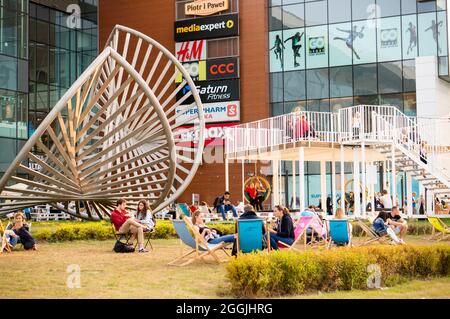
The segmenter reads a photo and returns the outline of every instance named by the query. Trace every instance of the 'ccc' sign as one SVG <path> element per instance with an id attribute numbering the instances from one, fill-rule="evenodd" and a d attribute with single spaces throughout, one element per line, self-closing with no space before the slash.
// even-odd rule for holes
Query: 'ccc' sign
<path id="1" fill-rule="evenodd" d="M 206 69 L 207 71 L 207 80 L 230 79 L 239 77 L 239 62 L 238 58 L 227 58 L 211 60 L 208 60 Z"/>

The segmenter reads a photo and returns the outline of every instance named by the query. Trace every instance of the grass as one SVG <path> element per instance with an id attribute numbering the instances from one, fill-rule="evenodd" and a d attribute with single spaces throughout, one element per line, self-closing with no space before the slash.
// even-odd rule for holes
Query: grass
<path id="1" fill-rule="evenodd" d="M 39 251 L 34 252 L 16 251 L 10 254 L 0 254 L 0 268 L 2 272 L 0 279 L 0 298 L 155 298 L 159 299 L 174 298 L 180 299 L 213 298 L 234 298 L 228 293 L 225 264 L 218 265 L 214 263 L 196 263 L 182 268 L 166 266 L 169 262 L 181 254 L 181 247 L 178 240 L 153 240 L 155 251 L 148 254 L 115 254 L 112 250 L 114 241 L 84 241 L 57 243 L 44 243 L 39 245 Z M 385 290 L 343 292 L 297 296 L 301 298 L 449 298 L 450 277 L 427 281 L 414 281 Z M 68 276 L 67 267 L 73 264 L 79 265 L 81 270 L 81 289 L 69 289 L 66 284 Z M 406 241 L 418 244 L 431 244 L 421 237 L 409 236 Z"/>

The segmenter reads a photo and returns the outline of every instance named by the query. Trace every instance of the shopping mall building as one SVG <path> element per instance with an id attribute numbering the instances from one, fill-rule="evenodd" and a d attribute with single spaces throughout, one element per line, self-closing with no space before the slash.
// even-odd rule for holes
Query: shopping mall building
<path id="1" fill-rule="evenodd" d="M 225 171 L 223 145 L 223 128 L 291 112 L 295 109 L 324 112 L 334 112 L 346 107 L 360 104 L 381 105 L 395 105 L 406 115 L 432 118 L 449 116 L 450 112 L 447 11 L 448 0 L 421 1 L 417 0 L 200 0 L 193 4 L 191 0 L 53 0 L 0 0 L 0 154 L 0 175 L 5 170 L 23 144 L 58 100 L 103 47 L 114 25 L 121 24 L 145 33 L 170 49 L 188 70 L 198 86 L 205 109 L 208 136 L 204 162 L 192 183 L 179 201 L 191 202 L 193 193 L 209 203 L 225 189 Z M 242 196 L 242 179 L 256 175 L 271 179 L 271 169 L 259 163 L 245 163 L 243 172 L 241 163 L 229 165 L 230 190 L 237 202 Z M 309 204 L 318 205 L 320 190 L 319 162 L 307 162 L 305 192 Z M 286 161 L 281 167 L 285 189 L 283 201 L 289 204 L 291 196 L 292 164 Z M 397 178 L 399 193 L 404 189 L 403 176 Z M 345 170 L 350 180 L 352 170 L 350 166 Z M 327 164 L 329 174 L 332 166 Z"/>

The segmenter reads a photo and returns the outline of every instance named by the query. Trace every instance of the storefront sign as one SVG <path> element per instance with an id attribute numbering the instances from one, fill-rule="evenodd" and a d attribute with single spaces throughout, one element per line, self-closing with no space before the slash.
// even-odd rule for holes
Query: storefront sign
<path id="1" fill-rule="evenodd" d="M 183 63 L 183 66 L 187 71 L 191 77 L 193 81 L 203 81 L 207 80 L 206 67 L 207 64 L 206 61 L 195 61 L 191 62 Z M 177 73 L 176 83 L 181 83 L 183 80 L 183 76 L 181 72 Z"/>
<path id="2" fill-rule="evenodd" d="M 185 4 L 185 15 L 207 16 L 224 11 L 229 9 L 229 0 L 199 0 Z"/>
<path id="3" fill-rule="evenodd" d="M 196 85 L 200 98 L 203 103 L 211 103 L 229 101 L 235 101 L 240 99 L 240 90 L 239 86 L 240 82 L 237 78 L 232 80 L 223 80 L 207 82 L 200 82 L 196 83 Z M 185 96 L 191 90 L 188 84 L 183 89 L 178 92 L 177 96 L 177 100 L 179 100 Z M 194 103 L 194 98 L 192 96 L 183 101 L 185 105 Z"/>
<path id="4" fill-rule="evenodd" d="M 203 109 L 206 123 L 234 122 L 240 121 L 240 101 L 233 101 L 231 102 L 215 103 L 211 103 L 203 104 Z M 176 122 L 177 124 L 181 123 L 186 124 L 194 124 L 194 121 L 189 121 L 186 123 L 183 122 L 194 117 L 198 112 L 197 106 L 193 107 L 186 105 L 182 105 L 176 108 L 177 114 L 184 113 L 176 118 Z"/>
<path id="5" fill-rule="evenodd" d="M 240 124 L 237 121 L 232 123 L 208 124 L 205 127 L 205 146 L 223 146 L 225 138 L 225 128 L 235 126 Z M 179 128 L 184 131 L 181 135 L 180 133 L 181 142 L 177 143 L 177 146 L 182 147 L 191 147 L 195 144 L 198 144 L 199 138 L 199 130 L 186 130 L 189 126 L 183 126 Z"/>
<path id="6" fill-rule="evenodd" d="M 182 20 L 175 22 L 174 26 L 175 42 L 180 42 L 205 39 L 227 37 L 235 36 L 239 35 L 239 27 L 238 14 L 230 14 L 226 15 L 222 15 L 197 19 Z"/>
<path id="7" fill-rule="evenodd" d="M 231 58 L 227 58 L 211 60 L 208 60 L 206 69 L 207 71 L 207 80 L 230 79 L 239 77 L 239 62 L 238 58 L 233 57 Z"/>
<path id="8" fill-rule="evenodd" d="M 181 62 L 188 62 L 193 61 L 206 60 L 207 56 L 207 44 L 205 40 L 197 40 L 195 41 L 189 41 L 178 43 L 176 43 L 176 55 L 177 59 Z"/>

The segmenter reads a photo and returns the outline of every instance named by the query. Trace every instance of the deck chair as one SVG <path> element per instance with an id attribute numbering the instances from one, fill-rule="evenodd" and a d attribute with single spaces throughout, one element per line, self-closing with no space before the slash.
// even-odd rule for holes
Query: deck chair
<path id="1" fill-rule="evenodd" d="M 262 251 L 264 248 L 264 240 L 263 231 L 264 223 L 263 219 L 252 219 L 248 220 L 237 220 L 237 231 L 238 235 L 237 240 L 237 250 L 238 254 L 243 253 L 249 253 L 257 251 Z"/>
<path id="2" fill-rule="evenodd" d="M 0 223 L 1 241 L 1 248 L 0 253 L 7 252 L 11 252 L 13 247 L 11 246 L 6 237 L 6 236 L 5 232 L 9 224 L 8 224 L 6 228 L 4 226 L 1 220 L 0 219 Z"/>
<path id="3" fill-rule="evenodd" d="M 314 217 L 310 216 L 304 216 L 299 219 L 295 226 L 294 233 L 295 236 L 294 241 L 291 246 L 289 245 L 280 241 L 278 243 L 278 247 L 281 249 L 293 250 L 300 251 L 294 247 L 303 236 L 304 239 L 304 246 L 306 249 L 307 241 L 306 231 L 310 226 Z"/>
<path id="4" fill-rule="evenodd" d="M 169 263 L 168 265 L 182 267 L 190 264 L 197 260 L 202 260 L 206 257 L 210 256 L 218 263 L 222 262 L 216 254 L 217 251 L 222 251 L 229 257 L 228 253 L 225 249 L 228 243 L 212 244 L 207 243 L 203 236 L 194 228 L 189 218 L 183 216 L 183 220 L 172 220 L 174 228 L 182 243 L 191 248 L 191 250 Z"/>
<path id="5" fill-rule="evenodd" d="M 350 232 L 349 221 L 345 219 L 339 220 L 330 220 L 328 224 L 329 226 L 329 239 L 327 248 L 329 249 L 333 243 L 338 246 L 351 246 L 351 236 Z"/>
<path id="6" fill-rule="evenodd" d="M 363 231 L 368 237 L 368 239 L 359 244 L 362 246 L 364 245 L 368 245 L 374 242 L 385 243 L 389 242 L 390 238 L 388 234 L 386 234 L 382 236 L 378 235 L 371 227 L 367 225 L 361 220 L 357 220 L 357 222 L 360 227 Z"/>
<path id="7" fill-rule="evenodd" d="M 325 227 L 322 221 L 318 216 L 314 216 L 310 224 L 311 234 L 306 236 L 310 236 L 310 241 L 306 244 L 312 247 L 315 246 L 327 245 L 327 238 L 326 236 L 327 232 L 325 231 Z M 318 236 L 318 240 L 316 239 Z"/>
<path id="8" fill-rule="evenodd" d="M 181 204 L 177 204 L 177 208 L 178 208 L 180 214 L 179 214 L 180 216 L 184 215 L 188 217 L 191 217 L 191 213 L 189 208 L 187 204 L 183 203 L 179 203 Z"/>
<path id="9" fill-rule="evenodd" d="M 429 224 L 430 223 L 433 227 L 433 234 L 427 239 L 432 240 L 440 241 L 448 238 L 450 234 L 450 228 L 438 217 L 428 217 Z"/>
<path id="10" fill-rule="evenodd" d="M 122 233 L 118 231 L 116 231 L 114 224 L 111 223 L 112 228 L 116 241 L 122 242 L 123 243 L 127 245 L 129 245 L 133 235 L 131 232 L 126 233 Z M 146 240 L 144 248 L 148 248 L 147 247 L 149 244 L 152 251 L 153 247 L 151 241 L 151 234 L 154 233 L 154 229 L 148 232 L 144 232 L 144 237 Z M 135 250 L 137 246 L 138 245 L 137 240 L 135 244 L 134 245 Z"/>

